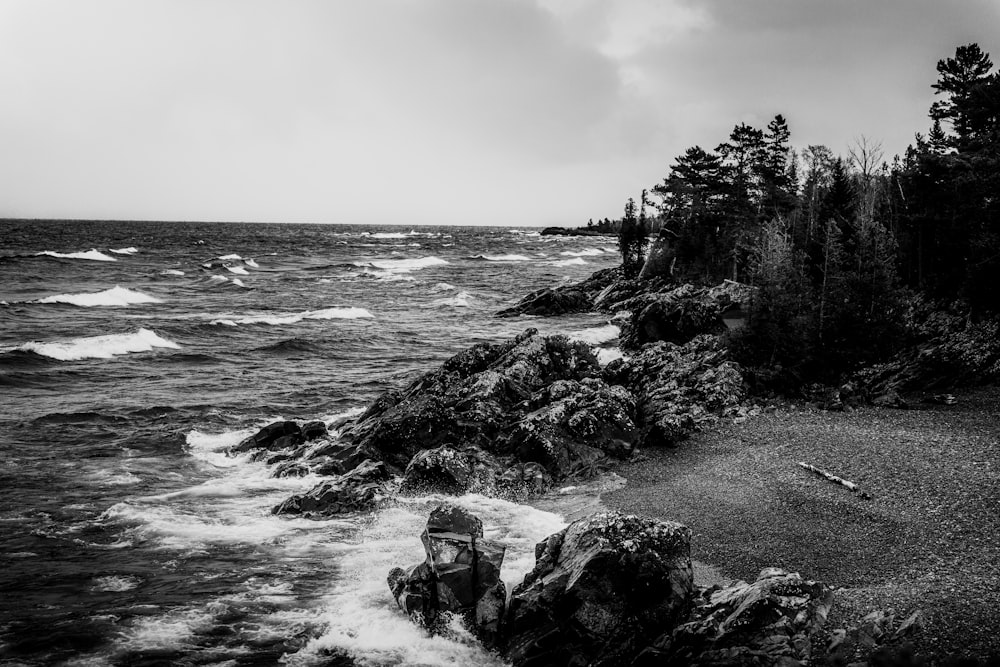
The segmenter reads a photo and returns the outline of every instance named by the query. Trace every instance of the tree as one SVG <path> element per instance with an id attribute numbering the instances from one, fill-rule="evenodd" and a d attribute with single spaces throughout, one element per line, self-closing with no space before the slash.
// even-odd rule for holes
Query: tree
<path id="1" fill-rule="evenodd" d="M 626 204 L 618 235 L 618 245 L 622 258 L 622 264 L 623 272 L 626 278 L 633 278 L 637 276 L 642 267 L 645 257 L 645 250 L 648 239 L 648 233 L 645 209 L 646 205 L 647 191 L 643 189 L 641 197 L 641 207 L 637 214 L 637 207 L 633 198 L 629 198 Z"/>

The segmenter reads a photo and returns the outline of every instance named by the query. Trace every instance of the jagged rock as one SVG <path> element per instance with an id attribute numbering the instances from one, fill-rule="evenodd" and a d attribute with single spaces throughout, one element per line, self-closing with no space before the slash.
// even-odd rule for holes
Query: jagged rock
<path id="1" fill-rule="evenodd" d="M 644 445 L 674 444 L 688 435 L 713 423 L 720 417 L 735 414 L 744 394 L 744 384 L 740 365 L 727 359 L 727 350 L 716 336 L 700 336 L 681 346 L 663 342 L 647 345 L 638 353 L 627 359 L 612 361 L 605 369 L 604 377 L 609 383 L 622 385 L 636 396 L 637 418 L 642 430 L 639 442 Z"/>
<path id="2" fill-rule="evenodd" d="M 628 322 L 623 324 L 620 336 L 622 349 L 637 349 L 647 343 L 661 341 L 683 344 L 700 334 L 718 334 L 726 331 L 726 326 L 722 320 L 720 307 L 707 299 L 707 290 L 694 291 L 688 284 L 668 293 L 660 295 L 635 313 Z"/>
<path id="3" fill-rule="evenodd" d="M 327 435 L 328 431 L 325 422 L 317 420 L 308 422 L 302 425 L 301 430 L 301 434 L 303 439 L 308 442 Z"/>
<path id="4" fill-rule="evenodd" d="M 628 396 L 600 380 L 600 365 L 587 345 L 561 336 L 542 337 L 532 328 L 502 344 L 479 344 L 454 356 L 435 371 L 426 374 L 401 391 L 388 393 L 379 399 L 355 423 L 343 426 L 342 439 L 369 448 L 389 464 L 403 470 L 419 452 L 455 443 L 478 448 L 501 459 L 504 465 L 532 461 L 543 464 L 554 477 L 565 477 L 592 465 L 578 466 L 573 462 L 627 453 L 630 426 Z M 540 431 L 546 439 L 557 443 L 558 455 L 547 454 L 542 447 L 528 446 L 532 435 Z M 548 389 L 563 381 L 570 382 L 554 393 Z"/>
<path id="5" fill-rule="evenodd" d="M 307 518 L 316 519 L 323 518 L 342 513 L 368 511 L 375 508 L 380 500 L 387 495 L 386 483 L 391 478 L 383 462 L 375 462 L 368 460 L 353 470 L 335 479 L 322 482 L 304 494 L 294 495 L 271 510 L 275 514 L 299 514 Z"/>
<path id="6" fill-rule="evenodd" d="M 583 312 L 592 309 L 591 299 L 582 290 L 571 288 L 562 287 L 560 288 L 546 288 L 529 293 L 512 307 L 497 312 L 495 316 L 503 318 L 521 315 L 559 315 L 569 313 Z"/>
<path id="7" fill-rule="evenodd" d="M 461 494 L 473 488 L 483 491 L 491 489 L 495 486 L 500 469 L 495 457 L 475 447 L 460 449 L 447 445 L 437 448 L 418 452 L 410 461 L 404 473 L 400 491 L 405 493 L 426 492 Z"/>
<path id="8" fill-rule="evenodd" d="M 303 441 L 299 425 L 293 421 L 283 421 L 270 424 L 262 428 L 255 434 L 245 439 L 228 450 L 232 454 L 245 452 L 257 449 L 264 449 L 268 450 L 281 449 L 299 444 Z"/>
<path id="9" fill-rule="evenodd" d="M 680 524 L 658 521 L 615 512 L 602 512 L 578 521 L 536 545 L 536 566 L 513 591 L 506 619 L 506 655 L 513 665 L 626 665 L 657 635 L 683 618 L 689 607 L 693 591 L 688 529 Z"/>
<path id="10" fill-rule="evenodd" d="M 680 666 L 695 665 L 714 666 L 808 664 L 813 656 L 813 639 L 824 626 L 834 598 L 833 589 L 820 583 L 804 580 L 800 575 L 775 568 L 763 570 L 755 583 L 738 582 L 723 588 L 716 586 L 703 591 L 688 620 L 664 634 L 643 652 L 636 664 Z M 821 655 L 821 648 L 814 653 Z"/>
<path id="11" fill-rule="evenodd" d="M 425 551 L 425 561 L 407 571 L 397 567 L 390 571 L 387 580 L 391 592 L 400 608 L 415 621 L 435 632 L 443 630 L 446 613 L 458 614 L 487 647 L 496 647 L 500 634 L 507 589 L 499 576 L 504 554 L 504 547 L 483 539 L 483 523 L 472 514 L 458 507 L 442 505 L 433 510 L 421 538 Z"/>
<path id="12" fill-rule="evenodd" d="M 362 445 L 347 443 L 335 440 L 306 445 L 292 456 L 293 460 L 287 461 L 278 466 L 273 474 L 276 477 L 303 476 L 309 474 L 324 476 L 342 475 L 353 470 L 369 459 L 374 460 L 378 458 L 377 452 Z"/>
<path id="13" fill-rule="evenodd" d="M 636 427 L 632 417 L 635 411 L 634 397 L 622 387 L 610 386 L 599 380 L 588 378 L 581 381 L 563 380 L 554 382 L 531 401 L 539 406 L 519 422 L 507 440 L 507 448 L 515 453 L 520 460 L 540 462 L 550 473 L 558 475 L 589 476 L 595 472 L 595 467 L 608 455 L 624 459 L 633 452 L 632 441 L 636 434 Z"/>

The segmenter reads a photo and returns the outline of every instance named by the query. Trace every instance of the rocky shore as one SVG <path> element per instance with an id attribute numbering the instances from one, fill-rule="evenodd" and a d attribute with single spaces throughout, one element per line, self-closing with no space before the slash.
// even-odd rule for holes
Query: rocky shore
<path id="1" fill-rule="evenodd" d="M 929 616 L 909 597 L 902 608 L 868 608 L 859 597 L 833 588 L 871 580 L 861 573 L 856 583 L 839 568 L 825 569 L 803 552 L 871 569 L 862 535 L 838 551 L 839 521 L 825 514 L 803 523 L 765 502 L 753 516 L 761 486 L 786 481 L 793 452 L 768 452 L 767 466 L 752 458 L 741 474 L 719 481 L 717 470 L 677 467 L 690 448 L 679 444 L 715 424 L 769 423 L 760 406 L 748 401 L 743 373 L 719 338 L 739 316 L 753 290 L 731 280 L 712 288 L 675 284 L 666 276 L 626 281 L 617 269 L 608 269 L 578 284 L 536 291 L 497 316 L 546 315 L 593 310 L 607 312 L 621 328 L 620 346 L 629 355 L 602 366 L 586 344 L 527 328 L 512 339 L 472 346 L 400 389 L 386 392 L 358 417 L 332 424 L 277 422 L 232 448 L 275 465 L 278 475 L 319 474 L 325 481 L 273 507 L 276 514 L 319 518 L 376 509 L 401 494 L 475 492 L 530 502 L 556 486 L 589 479 L 612 467 L 624 473 L 629 485 L 608 495 L 605 502 L 624 511 L 586 516 L 537 545 L 535 569 L 520 583 L 499 580 L 503 548 L 484 541 L 481 521 L 447 505 L 432 512 L 423 536 L 424 562 L 388 573 L 388 591 L 406 614 L 431 632 L 448 633 L 452 618 L 460 618 L 479 640 L 515 665 L 744 665 L 863 664 L 890 656 L 909 664 L 912 639 L 939 618 L 933 604 Z M 822 480 L 808 478 L 822 493 L 777 494 L 805 517 L 850 499 L 852 513 L 882 512 L 877 485 L 870 503 Z M 692 575 L 692 548 L 696 556 L 742 578 L 696 587 Z M 857 386 L 897 391 L 892 368 Z M 835 391 L 843 410 L 865 392 L 843 386 Z M 812 460 L 845 473 L 856 469 L 810 452 Z M 734 455 L 745 458 L 755 450 L 730 442 Z M 918 646 L 929 655 L 947 655 L 926 641 Z M 875 597 L 878 603 L 904 604 L 904 597 Z M 815 582 L 792 571 L 826 578 L 828 583 Z M 841 452 L 855 462 L 863 449 Z M 794 468 L 796 488 L 807 473 Z M 900 364 L 912 377 L 914 365 Z M 985 551 L 998 555 L 994 542 Z"/>

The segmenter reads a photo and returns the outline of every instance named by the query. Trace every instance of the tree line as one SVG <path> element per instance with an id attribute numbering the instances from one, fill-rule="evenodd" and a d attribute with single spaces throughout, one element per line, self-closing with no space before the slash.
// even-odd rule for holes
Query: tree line
<path id="1" fill-rule="evenodd" d="M 650 228 L 670 229 L 681 279 L 715 283 L 726 277 L 758 286 L 749 322 L 735 345 L 748 362 L 806 368 L 830 375 L 885 356 L 901 342 L 901 313 L 915 293 L 943 301 L 961 301 L 974 319 L 1000 312 L 1000 185 L 1000 73 L 977 44 L 968 44 L 937 63 L 937 80 L 932 85 L 937 98 L 929 110 L 930 127 L 904 153 L 887 162 L 879 142 L 860 136 L 844 157 L 819 144 L 793 150 L 787 119 L 778 114 L 764 129 L 737 123 L 726 140 L 709 150 L 695 145 L 674 159 L 665 178 L 642 195 L 639 205 L 630 198 L 618 227 L 625 274 L 637 276 Z"/>

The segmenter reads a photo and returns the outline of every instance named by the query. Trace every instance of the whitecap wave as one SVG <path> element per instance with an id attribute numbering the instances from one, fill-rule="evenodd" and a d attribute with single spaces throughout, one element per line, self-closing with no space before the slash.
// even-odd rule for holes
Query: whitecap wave
<path id="1" fill-rule="evenodd" d="M 575 258 L 563 260 L 558 260 L 550 262 L 551 265 L 556 266 L 584 265 L 588 263 L 581 257 L 575 257 Z"/>
<path id="2" fill-rule="evenodd" d="M 93 590 L 99 592 L 125 592 L 136 588 L 141 582 L 140 578 L 133 576 L 113 576 L 107 576 L 99 577 L 94 580 Z"/>
<path id="3" fill-rule="evenodd" d="M 243 260 L 246 265 L 252 268 L 260 268 L 258 263 L 253 259 L 252 258 L 248 258 Z"/>
<path id="4" fill-rule="evenodd" d="M 620 327 L 610 323 L 602 326 L 584 329 L 568 334 L 569 338 L 587 343 L 591 345 L 599 345 L 617 339 L 620 333 Z"/>
<path id="5" fill-rule="evenodd" d="M 239 261 L 243 259 L 241 255 L 237 254 L 226 254 L 228 255 L 218 256 L 216 259 L 224 261 L 232 261 L 234 260 Z"/>
<path id="6" fill-rule="evenodd" d="M 138 249 L 135 247 L 125 247 L 127 248 L 113 249 L 108 250 L 112 253 L 123 255 L 132 255 L 138 253 Z"/>
<path id="7" fill-rule="evenodd" d="M 369 238 L 380 239 L 403 239 L 407 238 L 407 234 L 401 233 L 396 233 L 378 232 L 376 233 L 365 233 Z"/>
<path id="8" fill-rule="evenodd" d="M 53 251 L 43 251 L 35 254 L 38 256 L 48 256 L 56 258 L 69 259 L 78 259 L 95 261 L 114 262 L 118 260 L 105 254 L 95 249 L 86 251 L 67 253 L 61 253 Z"/>
<path id="9" fill-rule="evenodd" d="M 431 289 L 431 293 L 437 293 L 445 291 L 450 291 L 456 289 L 455 286 L 448 283 L 443 282 L 439 282 L 434 285 Z"/>
<path id="10" fill-rule="evenodd" d="M 225 265 L 225 268 L 232 273 L 242 275 L 249 275 L 249 273 L 244 267 L 238 266 Z"/>
<path id="11" fill-rule="evenodd" d="M 461 291 L 453 297 L 436 299 L 431 302 L 430 306 L 435 307 L 471 307 L 474 299 L 471 294 L 465 291 Z"/>
<path id="12" fill-rule="evenodd" d="M 296 323 L 305 320 L 358 319 L 375 317 L 368 309 L 353 307 L 334 307 L 324 309 L 306 311 L 299 313 L 280 315 L 251 315 L 240 317 L 225 317 L 211 320 L 211 324 L 219 324 L 231 326 L 254 324 L 283 325 Z"/>
<path id="13" fill-rule="evenodd" d="M 599 256 L 604 254 L 603 250 L 595 248 L 588 248 L 578 251 L 564 251 L 560 252 L 560 255 L 577 257 L 594 256 Z"/>
<path id="14" fill-rule="evenodd" d="M 125 334 L 116 334 L 78 338 L 63 342 L 28 342 L 14 349 L 33 353 L 62 361 L 72 361 L 86 359 L 109 359 L 117 355 L 151 351 L 155 348 L 179 349 L 180 345 L 161 337 L 151 330 L 141 327 L 137 332 Z"/>
<path id="15" fill-rule="evenodd" d="M 448 638 L 431 635 L 411 622 L 386 593 L 385 574 L 393 567 L 415 563 L 423 559 L 424 550 L 419 538 L 431 509 L 442 502 L 462 506 L 481 518 L 484 524 L 484 537 L 504 545 L 507 549 L 500 576 L 510 587 L 521 581 L 535 563 L 534 552 L 536 543 L 567 525 L 560 515 L 476 494 L 455 497 L 435 495 L 415 498 L 401 498 L 396 506 L 382 510 L 361 528 L 359 538 L 351 541 L 337 557 L 338 577 L 329 594 L 322 602 L 326 631 L 297 653 L 285 657 L 289 666 L 314 664 L 318 657 L 328 650 L 346 651 L 364 664 L 418 665 L 504 665 L 499 657 L 487 651 L 463 629 L 455 628 Z"/>
<path id="16" fill-rule="evenodd" d="M 433 256 L 414 258 L 414 259 L 377 260 L 366 262 L 354 262 L 354 266 L 366 267 L 370 267 L 393 273 L 407 273 L 413 271 L 431 267 L 450 264 L 446 260 Z"/>
<path id="17" fill-rule="evenodd" d="M 36 303 L 43 304 L 69 304 L 84 307 L 115 306 L 122 307 L 132 305 L 154 303 L 161 303 L 163 300 L 141 292 L 117 286 L 116 287 L 93 293 L 75 293 L 54 295 L 37 300 Z"/>
<path id="18" fill-rule="evenodd" d="M 160 272 L 160 275 L 167 276 L 184 276 L 185 272 L 181 270 L 173 269 L 167 269 Z"/>
<path id="19" fill-rule="evenodd" d="M 508 262 L 532 261 L 532 258 L 524 255 L 514 254 L 491 255 L 480 254 L 473 256 L 473 259 L 480 259 L 489 261 Z"/>

